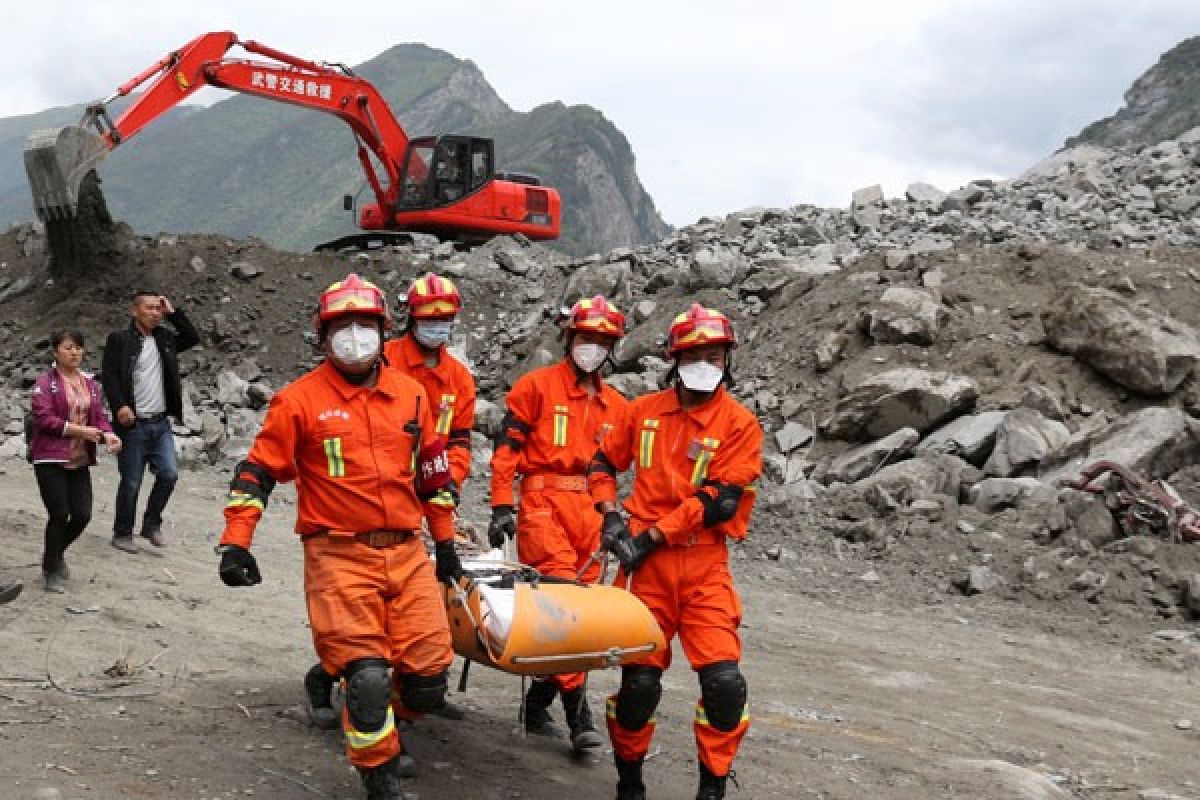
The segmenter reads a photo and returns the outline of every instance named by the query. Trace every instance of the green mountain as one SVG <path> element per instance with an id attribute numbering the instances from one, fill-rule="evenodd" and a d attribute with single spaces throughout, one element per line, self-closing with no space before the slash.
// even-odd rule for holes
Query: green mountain
<path id="1" fill-rule="evenodd" d="M 238 237 L 255 235 L 279 247 L 300 250 L 356 230 L 352 216 L 341 208 L 343 193 L 370 199 L 350 128 L 338 119 L 312 111 L 248 96 L 233 96 L 206 108 L 175 109 L 112 152 L 99 168 L 111 214 L 142 232 L 215 232 Z M 467 133 L 495 138 L 498 170 L 534 173 L 559 190 L 563 199 L 563 235 L 555 246 L 576 255 L 659 240 L 668 230 L 636 174 L 634 154 L 624 135 L 595 108 L 549 103 L 526 113 L 510 110 L 473 63 L 418 43 L 395 46 L 354 70 L 376 86 L 411 137 L 437 133 Z M 34 129 L 76 123 L 84 110 L 82 105 L 0 120 L 0 223 L 31 219 L 33 214 L 21 156 L 25 136 Z"/>
<path id="2" fill-rule="evenodd" d="M 1200 37 L 1193 37 L 1183 41 L 1161 56 L 1158 62 L 1134 82 L 1124 95 L 1125 105 L 1113 115 L 1088 125 L 1078 135 L 1067 140 L 1065 147 L 1087 144 L 1106 146 L 1151 145 L 1174 138 L 1200 125 Z"/>

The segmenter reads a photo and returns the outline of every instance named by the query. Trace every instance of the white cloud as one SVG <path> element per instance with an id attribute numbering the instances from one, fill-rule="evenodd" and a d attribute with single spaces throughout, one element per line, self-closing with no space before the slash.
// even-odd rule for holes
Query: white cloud
<path id="1" fill-rule="evenodd" d="M 1121 0 L 1026 0 L 803 3 L 791 2 L 629 2 L 572 4 L 548 0 L 503 4 L 468 1 L 437 5 L 371 0 L 346 5 L 308 0 L 181 4 L 48 0 L 9 7 L 0 43 L 0 116 L 98 98 L 202 31 L 228 29 L 300 56 L 357 64 L 402 41 L 421 41 L 477 63 L 507 102 L 521 111 L 552 100 L 594 105 L 625 132 L 638 158 L 639 174 L 667 220 L 676 224 L 750 205 L 845 204 L 853 188 L 877 182 L 896 195 L 911 180 L 929 180 L 949 189 L 973 177 L 1016 174 L 1088 122 L 1116 110 L 1125 87 L 1166 49 L 1200 29 L 1200 6 L 1188 0 L 1131 3 Z"/>

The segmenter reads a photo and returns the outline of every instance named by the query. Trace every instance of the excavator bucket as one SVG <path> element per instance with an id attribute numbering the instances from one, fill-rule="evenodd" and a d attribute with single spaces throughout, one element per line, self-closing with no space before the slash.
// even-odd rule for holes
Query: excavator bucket
<path id="1" fill-rule="evenodd" d="M 86 175 L 96 167 L 110 149 L 103 136 L 82 126 L 68 126 L 59 128 L 35 131 L 27 138 L 24 150 L 24 160 L 35 209 L 40 219 L 49 222 L 74 218 L 78 210 L 80 186 Z"/>

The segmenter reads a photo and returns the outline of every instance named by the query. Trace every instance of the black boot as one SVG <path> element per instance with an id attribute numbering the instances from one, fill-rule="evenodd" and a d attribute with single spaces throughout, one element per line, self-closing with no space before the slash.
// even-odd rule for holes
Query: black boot
<path id="1" fill-rule="evenodd" d="M 618 777 L 616 800 L 645 800 L 646 794 L 642 776 L 642 768 L 644 759 L 638 759 L 634 761 L 624 761 L 614 755 L 614 762 L 616 766 Z"/>
<path id="2" fill-rule="evenodd" d="M 371 768 L 358 768 L 363 785 L 367 792 L 367 800 L 403 800 L 403 789 L 397 762 L 398 756 L 377 767 Z"/>
<path id="3" fill-rule="evenodd" d="M 588 749 L 599 748 L 603 743 L 602 738 L 594 724 L 586 696 L 585 688 L 581 687 L 570 692 L 563 692 L 561 696 L 573 750 L 578 753 Z"/>
<path id="4" fill-rule="evenodd" d="M 724 800 L 728 776 L 715 776 L 706 766 L 703 762 L 698 760 L 700 777 L 696 800 Z"/>
<path id="5" fill-rule="evenodd" d="M 339 725 L 338 715 L 332 705 L 331 693 L 338 680 L 325 672 L 319 662 L 312 666 L 306 675 L 304 681 L 307 703 L 307 710 L 310 722 L 314 726 L 320 729 L 329 730 L 336 729 Z"/>
<path id="6" fill-rule="evenodd" d="M 524 699 L 524 722 L 526 731 L 532 734 L 548 736 L 556 736 L 560 734 L 560 730 L 556 727 L 548 710 L 558 693 L 558 686 L 551 680 L 535 680 L 531 684 Z"/>

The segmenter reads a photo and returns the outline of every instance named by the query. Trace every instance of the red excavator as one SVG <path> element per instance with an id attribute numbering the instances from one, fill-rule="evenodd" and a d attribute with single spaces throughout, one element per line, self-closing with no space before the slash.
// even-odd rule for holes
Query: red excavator
<path id="1" fill-rule="evenodd" d="M 119 87 L 112 96 L 88 108 L 80 125 L 31 133 L 25 148 L 25 162 L 37 214 L 47 222 L 73 219 L 78 209 L 81 184 L 108 152 L 141 131 L 149 123 L 206 85 L 318 110 L 339 117 L 353 129 L 358 145 L 357 155 L 376 200 L 360 208 L 358 224 L 364 231 L 429 233 L 444 239 L 480 241 L 498 234 L 522 234 L 533 240 L 549 240 L 559 236 L 561 202 L 557 190 L 541 185 L 535 176 L 495 172 L 493 140 L 457 134 L 410 139 L 374 86 L 344 65 L 304 60 L 253 41 L 240 41 L 232 31 L 202 34 Z M 149 82 L 148 88 L 113 121 L 107 105 Z M 337 249 L 380 238 L 377 234 L 346 237 L 322 246 Z M 226 54 L 234 45 L 272 61 L 226 58 Z M 346 195 L 345 208 L 353 211 L 353 197 Z"/>

